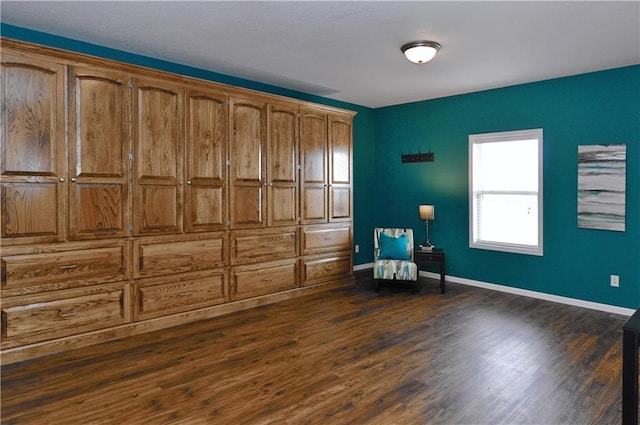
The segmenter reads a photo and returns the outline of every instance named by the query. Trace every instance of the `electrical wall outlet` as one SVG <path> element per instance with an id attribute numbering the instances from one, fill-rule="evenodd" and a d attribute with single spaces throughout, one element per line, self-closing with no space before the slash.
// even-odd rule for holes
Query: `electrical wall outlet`
<path id="1" fill-rule="evenodd" d="M 617 275 L 611 275 L 610 278 L 610 285 L 613 287 L 619 287 L 619 276 Z"/>
<path id="2" fill-rule="evenodd" d="M 359 245 L 356 244 L 355 247 L 355 253 L 359 253 L 360 247 L 359 249 Z"/>

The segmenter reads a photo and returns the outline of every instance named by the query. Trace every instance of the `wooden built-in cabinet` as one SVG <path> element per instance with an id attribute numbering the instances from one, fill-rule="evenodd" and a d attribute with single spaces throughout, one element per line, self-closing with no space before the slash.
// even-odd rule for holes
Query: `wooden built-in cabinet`
<path id="1" fill-rule="evenodd" d="M 0 319 L 2 363 L 10 363 L 69 349 L 203 319 L 353 282 L 352 235 L 352 112 L 296 100 L 0 38 L 2 50 L 1 91 L 1 242 Z"/>

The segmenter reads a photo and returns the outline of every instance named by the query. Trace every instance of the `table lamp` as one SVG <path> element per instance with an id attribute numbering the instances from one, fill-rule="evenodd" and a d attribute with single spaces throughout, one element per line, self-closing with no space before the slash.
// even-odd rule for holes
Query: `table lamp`
<path id="1" fill-rule="evenodd" d="M 419 205 L 419 215 L 420 219 L 425 221 L 425 241 L 423 245 L 426 248 L 430 248 L 434 246 L 429 242 L 428 233 L 428 224 L 429 220 L 433 220 L 435 211 L 433 205 Z"/>

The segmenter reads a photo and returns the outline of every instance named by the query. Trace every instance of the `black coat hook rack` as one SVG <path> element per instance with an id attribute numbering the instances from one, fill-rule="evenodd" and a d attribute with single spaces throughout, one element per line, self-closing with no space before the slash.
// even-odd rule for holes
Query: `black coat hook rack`
<path id="1" fill-rule="evenodd" d="M 402 154 L 402 163 L 425 162 L 434 162 L 435 158 L 435 154 L 431 151 L 431 147 L 428 153 L 406 154 Z"/>

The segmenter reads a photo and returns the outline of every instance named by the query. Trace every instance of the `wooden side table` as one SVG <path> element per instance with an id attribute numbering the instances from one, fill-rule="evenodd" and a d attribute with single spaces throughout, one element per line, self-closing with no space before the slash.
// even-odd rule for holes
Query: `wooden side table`
<path id="1" fill-rule="evenodd" d="M 444 294 L 445 292 L 445 277 L 446 273 L 445 266 L 445 251 L 440 248 L 433 248 L 430 250 L 422 250 L 418 249 L 414 251 L 414 259 L 419 271 L 423 266 L 430 265 L 438 265 L 440 273 L 440 283 L 441 293 Z"/>

